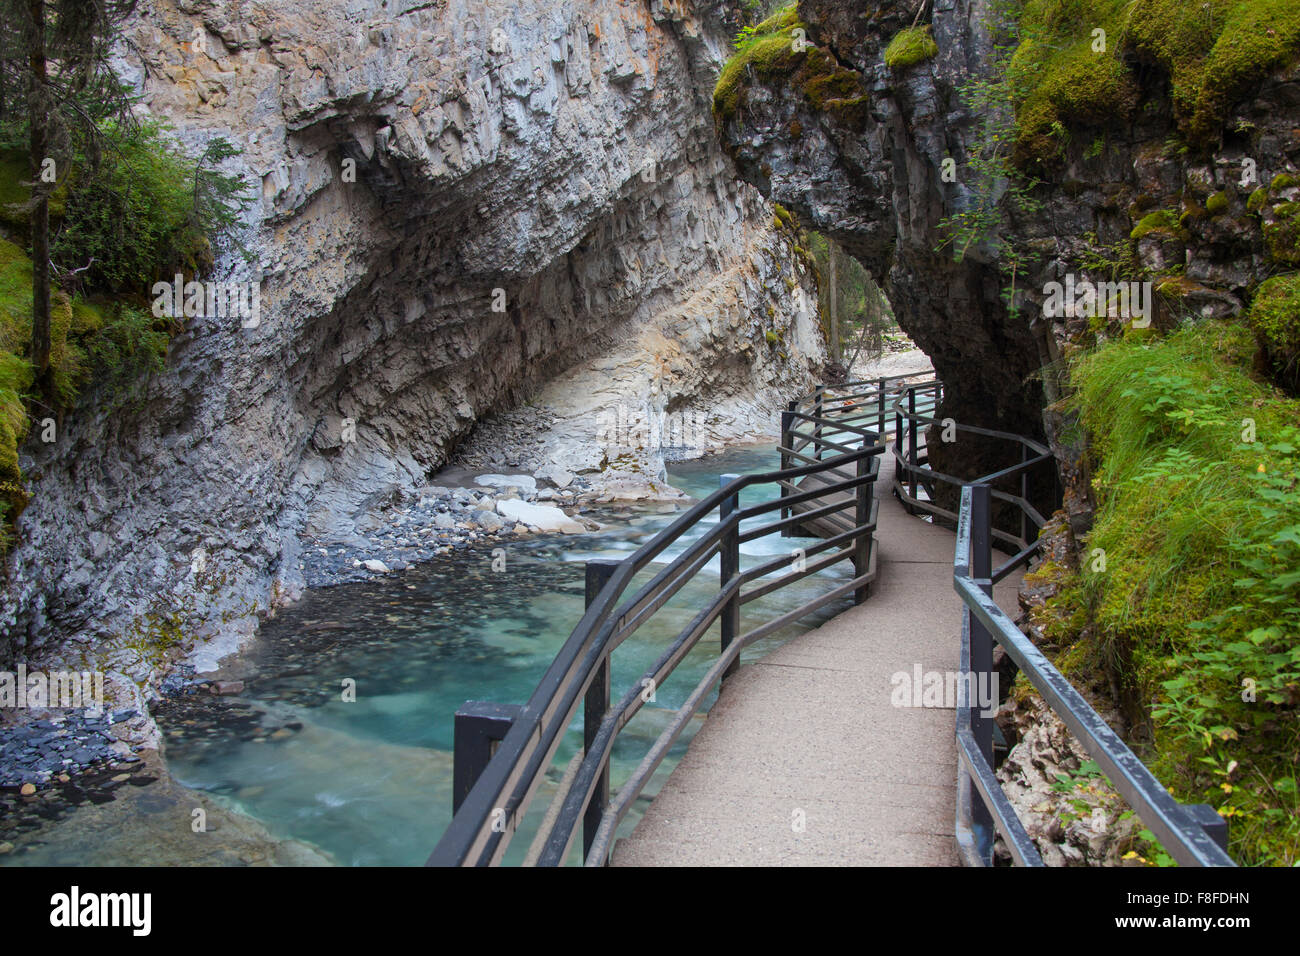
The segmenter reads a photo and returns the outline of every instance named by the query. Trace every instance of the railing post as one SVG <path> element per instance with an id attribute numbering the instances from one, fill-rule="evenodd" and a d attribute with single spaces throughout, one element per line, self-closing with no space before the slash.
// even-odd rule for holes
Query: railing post
<path id="1" fill-rule="evenodd" d="M 505 737 L 521 708 L 516 705 L 505 705 L 481 701 L 467 701 L 455 712 L 453 746 L 453 815 L 458 811 L 489 762 L 497 744 Z"/>
<path id="2" fill-rule="evenodd" d="M 590 753 L 600 726 L 609 708 L 610 700 L 610 661 L 607 653 L 598 667 L 585 694 L 583 716 L 584 738 L 584 754 Z M 607 762 L 601 771 L 594 791 L 585 811 L 583 821 L 584 859 L 590 849 L 609 801 L 610 791 L 609 767 Z M 590 607 L 614 572 L 620 562 L 610 559 L 593 559 L 585 563 L 585 607 Z"/>
<path id="3" fill-rule="evenodd" d="M 720 543 L 720 583 L 724 588 L 739 571 L 739 531 L 737 526 L 722 535 Z M 723 607 L 720 617 L 721 652 L 725 652 L 739 634 L 739 619 L 740 607 L 738 592 Z M 738 492 L 723 499 L 719 509 L 720 522 L 725 523 L 738 508 Z M 720 488 L 740 477 L 734 474 L 724 474 L 719 476 Z M 738 659 L 723 672 L 723 680 L 731 676 L 739 669 Z"/>
<path id="4" fill-rule="evenodd" d="M 1200 826 L 1219 847 L 1226 852 L 1228 847 L 1228 835 L 1229 821 L 1220 815 L 1211 804 L 1191 804 L 1184 807 L 1189 813 L 1193 821 Z"/>
<path id="5" fill-rule="evenodd" d="M 915 500 L 917 496 L 917 470 L 919 466 L 917 434 L 916 405 L 916 388 L 913 386 L 908 388 L 909 436 L 909 471 L 908 476 L 910 497 Z"/>
<path id="6" fill-rule="evenodd" d="M 975 743 L 990 768 L 994 768 L 993 736 L 994 722 L 992 716 L 983 715 L 981 699 L 995 707 L 998 693 L 993 674 L 993 639 L 986 626 L 967 608 L 970 618 L 969 628 L 971 688 L 973 692 L 968 700 L 970 724 Z M 991 489 L 987 484 L 972 485 L 970 575 L 990 597 L 993 592 L 992 580 Z M 972 808 L 972 819 L 980 851 L 989 866 L 992 861 L 994 830 L 991 815 L 983 800 L 976 796 Z"/>
<path id="7" fill-rule="evenodd" d="M 855 576 L 860 577 L 868 572 L 872 534 L 862 528 L 868 523 L 873 485 L 869 482 L 865 482 L 856 488 L 856 525 L 858 529 L 858 535 L 854 540 L 854 559 Z M 856 471 L 857 477 L 862 478 L 869 474 L 872 456 L 864 456 L 858 459 Z M 855 589 L 855 603 L 861 605 L 867 601 L 870 591 L 870 584 L 863 584 Z"/>
<path id="8" fill-rule="evenodd" d="M 878 444 L 884 441 L 886 418 L 886 379 L 882 376 L 878 381 L 878 396 L 877 403 L 878 407 L 877 424 L 877 428 Z"/>
<path id="9" fill-rule="evenodd" d="M 781 411 L 780 470 L 784 471 L 792 467 L 794 457 L 786 450 L 793 448 L 793 431 L 794 414 L 798 406 L 798 401 L 790 401 L 787 410 Z M 783 481 L 779 486 L 779 494 L 782 499 L 790 495 L 790 490 Z M 794 528 L 781 528 L 780 537 L 791 537 L 794 533 Z M 780 518 L 783 520 L 791 515 L 792 511 L 788 508 L 783 506 L 780 511 Z"/>
<path id="10" fill-rule="evenodd" d="M 823 398 L 825 387 L 824 385 L 818 385 L 815 390 L 814 413 L 815 417 L 819 419 L 823 417 Z M 814 453 L 816 460 L 820 461 L 822 457 L 822 446 L 821 442 L 822 430 L 822 426 L 820 422 L 816 422 L 814 429 L 815 448 Z"/>
<path id="11" fill-rule="evenodd" d="M 1028 469 L 1021 471 L 1020 490 L 1020 497 L 1024 503 L 1021 507 L 1021 539 L 1022 547 L 1029 547 L 1029 517 L 1027 509 L 1028 499 Z M 1021 461 L 1022 465 L 1029 460 L 1029 447 L 1021 443 L 1022 450 Z"/>

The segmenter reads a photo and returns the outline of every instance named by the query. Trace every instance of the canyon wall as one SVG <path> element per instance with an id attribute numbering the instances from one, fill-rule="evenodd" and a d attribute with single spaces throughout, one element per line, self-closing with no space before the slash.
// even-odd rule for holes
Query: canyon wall
<path id="1" fill-rule="evenodd" d="M 814 314 L 815 282 L 757 190 L 741 181 L 716 140 L 708 108 L 713 82 L 736 26 L 720 3 L 595 0 L 438 0 L 434 2 L 149 0 L 130 23 L 117 67 L 142 92 L 142 109 L 168 121 L 191 154 L 221 135 L 242 151 L 224 166 L 257 188 L 240 237 L 248 253 L 225 249 L 215 279 L 249 284 L 259 292 L 259 318 L 187 318 L 161 372 L 127 405 L 89 392 L 51 446 L 30 442 L 22 451 L 34 501 L 23 515 L 1 621 L 0 657 L 95 659 L 139 682 L 168 647 L 202 651 L 209 660 L 255 628 L 258 613 L 300 592 L 299 534 L 346 539 L 373 508 L 416 493 L 481 419 L 572 380 L 551 402 L 561 406 L 603 381 L 604 402 L 571 420 L 595 435 L 601 421 L 693 413 L 713 439 L 731 436 L 727 422 L 774 419 L 781 402 L 807 387 L 824 356 Z M 661 463 L 657 448 L 644 449 L 622 471 L 650 480 Z M 601 455 L 572 447 L 568 465 L 600 477 Z"/>
<path id="2" fill-rule="evenodd" d="M 1088 524 L 1091 498 L 1081 435 L 1058 405 L 1064 359 L 1100 327 L 1083 315 L 1046 317 L 1047 285 L 1073 274 L 1080 279 L 1142 278 L 1155 287 L 1153 325 L 1237 314 L 1260 281 L 1287 265 L 1281 254 L 1271 255 L 1266 234 L 1300 195 L 1293 180 L 1276 178 L 1300 165 L 1300 72 L 1295 65 L 1273 72 L 1226 112 L 1216 143 L 1188 146 L 1175 115 L 1167 72 L 1126 50 L 1122 53 L 1133 91 L 1113 112 L 1068 122 L 1053 133 L 1059 153 L 1037 170 L 1025 209 L 1008 200 L 1006 180 L 990 187 L 1001 218 L 958 256 L 946 221 L 980 204 L 981 177 L 972 160 L 998 106 L 978 85 L 994 79 L 994 38 L 1008 36 L 994 4 L 985 0 L 935 0 L 918 20 L 930 30 L 937 53 L 891 69 L 884 54 L 893 38 L 919 18 L 915 3 L 799 0 L 796 11 L 811 47 L 790 56 L 767 49 L 739 74 L 737 88 L 721 101 L 718 119 L 722 138 L 745 178 L 808 224 L 837 239 L 885 283 L 902 327 L 931 357 L 949 392 L 939 414 L 965 423 L 1047 438 L 1056 452 L 1068 511 L 1077 531 Z M 994 442 L 931 444 L 935 467 L 969 478 L 1012 462 Z M 1171 210 L 1168 226 L 1139 229 L 1158 210 Z M 1045 476 L 1038 490 L 1040 504 L 1049 504 L 1053 490 Z"/>

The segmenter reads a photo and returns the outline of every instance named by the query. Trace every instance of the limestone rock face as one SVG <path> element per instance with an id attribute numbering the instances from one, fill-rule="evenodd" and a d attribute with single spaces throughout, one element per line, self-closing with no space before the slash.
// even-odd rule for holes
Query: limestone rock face
<path id="1" fill-rule="evenodd" d="M 142 94 L 142 108 L 168 121 L 191 152 L 222 135 L 243 151 L 226 165 L 255 189 L 242 237 L 252 261 L 227 249 L 214 279 L 253 284 L 259 296 L 259 319 L 192 318 L 174 341 L 166 366 L 131 407 L 112 407 L 89 393 L 52 446 L 28 445 L 23 463 L 33 489 L 1 616 L 0 659 L 72 640 L 122 655 L 124 671 L 143 674 L 163 645 L 192 642 L 195 622 L 207 621 L 207 658 L 252 629 L 255 614 L 300 591 L 299 535 L 346 541 L 368 510 L 415 493 L 484 415 L 517 405 L 573 368 L 618 384 L 609 406 L 642 417 L 691 406 L 759 420 L 809 384 L 824 355 L 814 321 L 799 304 L 817 298 L 769 207 L 718 147 L 707 104 L 733 29 L 720 2 L 581 0 L 442 0 L 411 5 L 365 0 L 145 0 L 131 24 L 117 66 Z M 560 475 L 584 470 L 577 450 L 556 463 Z"/>

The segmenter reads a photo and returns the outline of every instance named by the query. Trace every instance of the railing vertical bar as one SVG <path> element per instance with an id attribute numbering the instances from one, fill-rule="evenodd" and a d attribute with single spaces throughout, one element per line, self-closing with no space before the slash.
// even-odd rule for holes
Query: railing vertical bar
<path id="1" fill-rule="evenodd" d="M 916 467 L 918 463 L 916 404 L 916 386 L 908 387 L 909 433 L 909 452 L 908 465 L 909 493 L 912 500 L 917 497 L 917 477 Z"/>
<path id="2" fill-rule="evenodd" d="M 815 390 L 814 412 L 815 417 L 819 419 L 823 417 L 823 402 L 825 387 L 824 385 L 818 385 Z M 815 447 L 814 456 L 819 462 L 822 458 L 822 452 L 823 450 L 821 442 L 822 434 L 822 426 L 819 421 L 814 427 L 814 431 Z"/>
<path id="3" fill-rule="evenodd" d="M 606 653 L 593 677 L 584 698 L 583 716 L 584 734 L 584 754 L 590 753 L 610 704 L 610 655 Z M 584 855 L 589 850 L 609 801 L 610 791 L 609 767 L 605 764 L 583 817 Z M 620 563 L 611 559 L 592 559 L 585 564 L 585 606 L 589 609 Z"/>
<path id="4" fill-rule="evenodd" d="M 877 413 L 877 429 L 878 440 L 883 442 L 886 422 L 886 381 L 883 377 L 878 380 L 877 386 L 878 390 L 877 401 L 878 410 Z"/>
<path id="5" fill-rule="evenodd" d="M 733 526 L 724 533 L 720 543 L 720 585 L 724 588 L 739 571 L 739 522 L 733 522 Z M 725 653 L 730 645 L 740 633 L 740 611 L 739 588 L 725 604 L 719 619 L 721 652 Z M 723 499 L 719 506 L 719 518 L 722 523 L 726 524 L 739 506 L 738 492 Z M 724 681 L 739 669 L 739 654 L 722 675 Z M 739 476 L 732 474 L 724 474 L 719 477 L 720 487 L 725 487 Z"/>
<path id="6" fill-rule="evenodd" d="M 856 499 L 855 522 L 858 532 L 854 545 L 854 557 L 855 577 L 861 577 L 869 572 L 870 551 L 872 544 L 872 530 L 866 527 L 870 521 L 871 505 L 871 497 L 873 493 L 873 483 L 865 482 L 856 488 Z M 867 477 L 871 470 L 871 458 L 864 457 L 857 460 L 857 478 Z M 855 591 L 855 603 L 860 605 L 866 602 L 870 593 L 870 583 L 865 583 Z"/>
<path id="7" fill-rule="evenodd" d="M 993 740 L 993 718 L 983 710 L 980 690 L 986 688 L 995 691 L 993 680 L 993 638 L 986 626 L 975 615 L 970 615 L 970 696 L 968 702 L 971 729 L 974 740 L 989 767 L 994 767 Z M 970 528 L 971 537 L 970 574 L 987 594 L 992 595 L 991 487 L 985 484 L 971 486 L 972 514 Z M 972 815 L 979 852 L 987 865 L 991 865 L 994 833 L 991 813 L 981 797 L 973 793 Z"/>
<path id="8" fill-rule="evenodd" d="M 791 401 L 786 410 L 781 411 L 780 452 L 780 470 L 785 471 L 791 467 L 792 459 L 789 449 L 793 448 L 794 415 L 798 407 L 798 401 Z M 779 486 L 781 499 L 788 497 L 790 493 L 786 483 L 782 482 Z M 782 528 L 781 537 L 790 537 L 794 535 L 795 528 Z M 780 514 L 781 520 L 788 517 L 793 513 L 790 508 L 782 507 Z"/>

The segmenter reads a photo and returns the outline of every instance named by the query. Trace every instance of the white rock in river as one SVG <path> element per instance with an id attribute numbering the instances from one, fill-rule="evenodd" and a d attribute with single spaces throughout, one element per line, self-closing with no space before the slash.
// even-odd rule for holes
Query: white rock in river
<path id="1" fill-rule="evenodd" d="M 573 473 L 567 470 L 563 466 L 553 463 L 549 463 L 533 473 L 536 478 L 549 481 L 558 489 L 562 489 L 568 486 L 575 479 Z"/>
<path id="2" fill-rule="evenodd" d="M 580 533 L 585 531 L 584 526 L 567 515 L 557 507 L 545 505 L 531 504 L 514 499 L 497 501 L 497 512 L 517 522 L 521 522 L 544 531 L 556 531 L 570 533 Z"/>
<path id="3" fill-rule="evenodd" d="M 475 480 L 476 485 L 506 489 L 513 487 L 526 494 L 536 494 L 536 480 L 530 475 L 514 475 L 486 474 L 478 476 Z"/>
<path id="4" fill-rule="evenodd" d="M 390 568 L 384 562 L 376 559 L 370 559 L 363 562 L 364 567 L 371 572 L 380 573 L 390 573 Z"/>

